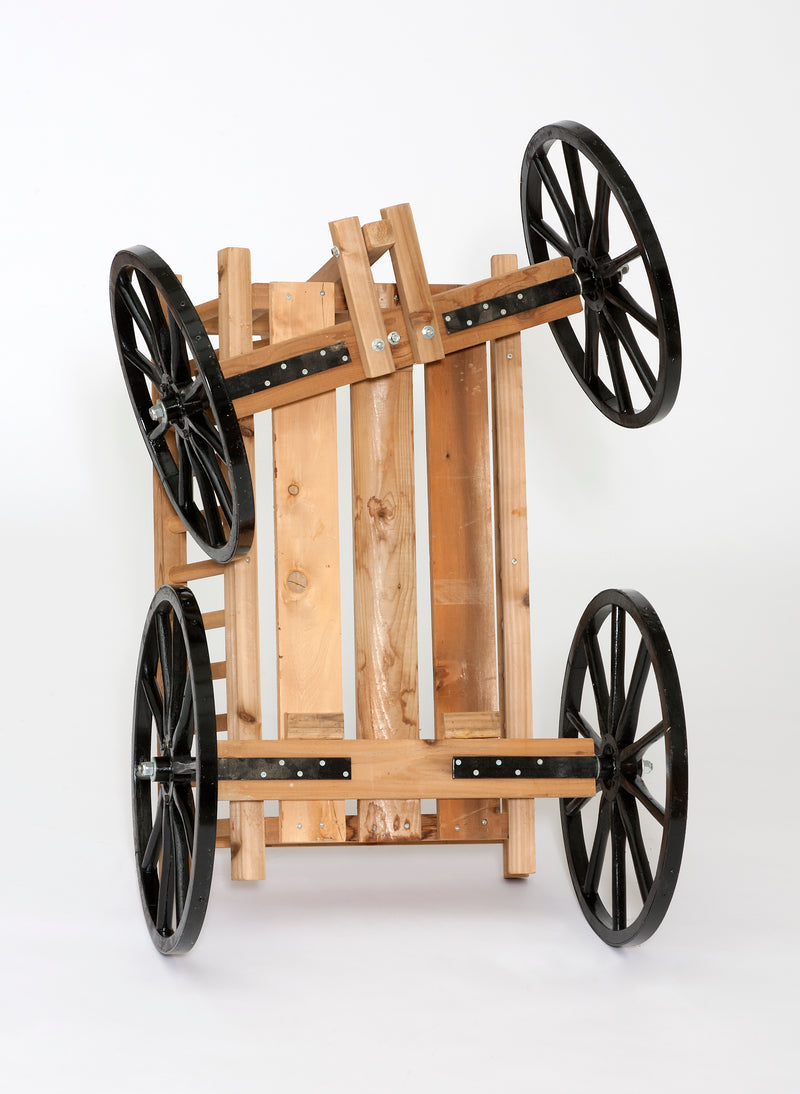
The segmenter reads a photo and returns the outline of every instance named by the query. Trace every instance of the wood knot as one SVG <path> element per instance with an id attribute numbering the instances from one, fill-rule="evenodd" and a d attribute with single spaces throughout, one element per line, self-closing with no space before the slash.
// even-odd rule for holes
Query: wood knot
<path id="1" fill-rule="evenodd" d="M 385 499 L 381 499 L 373 496 L 369 500 L 367 504 L 367 509 L 372 520 L 383 523 L 394 520 L 396 508 L 394 500 L 391 496 Z"/>

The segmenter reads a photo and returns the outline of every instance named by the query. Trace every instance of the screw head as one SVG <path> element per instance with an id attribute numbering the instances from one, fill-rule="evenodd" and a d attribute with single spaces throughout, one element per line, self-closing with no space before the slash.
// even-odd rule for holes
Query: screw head
<path id="1" fill-rule="evenodd" d="M 156 422 L 160 422 L 166 419 L 167 415 L 166 409 L 162 401 L 159 399 L 154 405 L 150 407 L 148 412 L 151 419 Z"/>
<path id="2" fill-rule="evenodd" d="M 382 352 L 385 348 L 385 343 L 382 339 L 378 338 L 372 342 L 372 349 L 376 352 Z"/>
<path id="3" fill-rule="evenodd" d="M 331 249 L 332 256 L 338 259 L 340 256 L 340 251 L 338 246 L 334 245 Z"/>
<path id="4" fill-rule="evenodd" d="M 388 335 L 388 341 L 392 346 L 396 346 L 401 340 L 400 334 L 396 331 L 391 331 Z"/>
<path id="5" fill-rule="evenodd" d="M 653 769 L 653 765 L 651 761 L 647 760 L 642 760 L 642 774 L 648 774 L 652 773 Z"/>
<path id="6" fill-rule="evenodd" d="M 155 778 L 156 770 L 156 765 L 154 761 L 146 761 L 138 763 L 135 770 L 136 777 L 142 779 L 148 778 L 152 780 Z"/>
<path id="7" fill-rule="evenodd" d="M 421 332 L 424 339 L 430 340 L 434 338 L 436 333 L 435 328 L 431 325 L 424 325 Z"/>

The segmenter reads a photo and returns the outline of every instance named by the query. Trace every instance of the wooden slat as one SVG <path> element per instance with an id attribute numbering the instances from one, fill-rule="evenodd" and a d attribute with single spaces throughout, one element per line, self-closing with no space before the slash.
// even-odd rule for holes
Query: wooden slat
<path id="1" fill-rule="evenodd" d="M 224 574 L 225 566 L 210 559 L 190 563 L 180 562 L 170 566 L 167 571 L 167 582 L 173 584 L 183 584 L 193 580 L 217 576 Z M 175 534 L 171 533 L 176 538 Z"/>
<path id="2" fill-rule="evenodd" d="M 520 338 L 515 335 L 491 343 L 491 358 L 495 489 L 494 505 L 496 532 L 498 633 L 499 637 L 500 704 L 507 738 L 525 738 L 533 733 L 530 628 L 530 602 L 523 397 Z M 507 804 L 509 816 L 509 836 L 504 846 L 504 872 L 506 877 L 523 877 L 535 871 L 534 802 L 511 799 Z M 492 275 L 510 277 L 517 263 L 514 255 L 500 255 L 492 258 Z"/>
<path id="3" fill-rule="evenodd" d="M 493 544 L 491 506 L 491 480 L 488 389 L 486 348 L 483 344 L 426 367 L 425 374 L 432 625 L 434 668 L 434 705 L 437 736 L 449 735 L 444 715 L 497 709 Z M 500 803 L 487 798 L 479 803 L 448 800 L 439 802 L 440 834 L 449 838 L 488 830 L 499 813 Z"/>
<path id="4" fill-rule="evenodd" d="M 286 713 L 284 717 L 284 737 L 295 737 L 321 739 L 344 738 L 344 713 Z"/>
<path id="5" fill-rule="evenodd" d="M 342 691 L 336 398 L 332 391 L 273 411 L 273 442 L 275 505 L 275 550 L 277 606 L 278 720 L 280 735 L 293 737 L 303 730 L 295 720 L 298 714 L 342 710 Z M 272 283 L 269 297 L 270 339 L 276 345 L 293 336 L 330 325 L 334 314 L 333 286 L 329 283 Z M 280 807 L 281 841 L 300 843 L 344 839 L 345 814 L 342 802 L 301 801 Z M 331 735 L 338 736 L 338 725 L 330 728 Z"/>
<path id="6" fill-rule="evenodd" d="M 206 630 L 223 628 L 225 625 L 225 609 L 221 610 L 203 613 L 202 617 L 204 626 Z"/>
<path id="7" fill-rule="evenodd" d="M 502 720 L 499 712 L 495 711 L 488 712 L 442 712 L 442 736 L 454 739 L 476 739 L 502 736 Z"/>
<path id="8" fill-rule="evenodd" d="M 261 710 L 257 562 L 255 537 L 248 556 L 228 564 L 224 569 L 227 724 L 228 736 L 233 740 L 256 740 L 261 738 L 262 726 Z M 218 253 L 220 358 L 224 360 L 245 352 L 252 343 L 252 307 L 250 253 L 244 248 L 225 248 Z M 233 804 L 231 808 L 232 847 L 231 852 L 231 875 L 234 880 L 252 880 L 265 878 L 265 857 L 261 833 L 263 829 L 263 807 L 257 804 Z M 253 418 L 243 418 L 240 423 L 251 474 L 254 478 L 255 458 L 254 427 Z"/>
<path id="9" fill-rule="evenodd" d="M 321 800 L 339 792 L 342 798 L 364 800 L 409 800 L 414 797 L 443 799 L 453 794 L 455 784 L 462 799 L 497 798 L 510 793 L 508 779 L 453 780 L 453 759 L 458 755 L 487 756 L 566 757 L 593 756 L 593 742 L 579 738 L 456 740 L 395 739 L 308 741 L 297 739 L 256 742 L 219 742 L 219 756 L 257 756 L 265 758 L 346 757 L 350 758 L 350 777 L 340 781 L 269 780 L 220 781 L 219 790 L 221 800 Z M 512 783 L 515 798 L 594 796 L 596 784 L 594 778 L 520 778 Z M 417 811 L 417 823 L 413 830 L 391 828 L 391 839 L 419 838 L 419 815 Z M 401 820 L 409 813 L 386 810 L 388 814 Z M 365 838 L 361 822 L 361 839 Z"/>
<path id="10" fill-rule="evenodd" d="M 436 814 L 423 814 L 421 818 L 421 829 L 420 842 L 442 844 L 474 842 L 501 842 L 507 836 L 507 818 L 505 814 L 500 814 L 497 819 L 497 836 L 492 840 L 471 841 L 467 840 L 444 840 L 439 837 L 438 828 L 438 818 Z M 283 846 L 280 839 L 278 817 L 265 817 L 265 845 L 270 848 Z M 346 842 L 362 847 L 377 846 L 373 843 L 359 843 L 358 838 L 358 815 L 348 815 L 346 819 Z M 217 823 L 216 848 L 221 849 L 230 847 L 230 828 L 227 818 L 220 818 Z M 336 845 L 332 840 L 329 845 Z"/>
<path id="11" fill-rule="evenodd" d="M 391 259 L 398 287 L 398 292 L 412 351 L 416 362 L 427 363 L 441 360 L 444 356 L 440 326 L 440 317 L 436 315 L 410 205 L 404 204 L 382 209 L 382 216 L 389 228 L 388 235 L 393 241 L 390 249 Z M 424 338 L 422 332 L 424 328 L 433 328 L 434 334 L 432 338 Z"/>
<path id="12" fill-rule="evenodd" d="M 412 373 L 406 371 L 351 387 L 351 416 L 354 528 L 354 578 L 358 737 L 368 739 L 418 738 L 418 684 L 413 449 Z M 359 804 L 359 839 L 377 841 L 418 839 L 420 831 L 419 795 L 375 795 Z"/>
<path id="13" fill-rule="evenodd" d="M 371 377 L 386 375 L 392 372 L 395 368 L 381 309 L 376 298 L 375 285 L 371 272 L 369 258 L 358 218 L 352 217 L 330 223 L 331 236 L 339 253 L 337 257 L 351 321 L 354 326 L 355 334 L 365 375 Z M 384 345 L 382 350 L 376 351 L 373 347 L 377 341 Z"/>
<path id="14" fill-rule="evenodd" d="M 212 680 L 226 679 L 226 664 L 225 660 L 220 662 L 212 662 L 210 667 L 211 671 Z"/>

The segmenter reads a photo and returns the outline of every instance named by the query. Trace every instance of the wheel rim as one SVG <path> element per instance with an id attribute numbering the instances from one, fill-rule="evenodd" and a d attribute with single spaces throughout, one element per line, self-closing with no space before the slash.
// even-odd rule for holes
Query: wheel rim
<path id="1" fill-rule="evenodd" d="M 164 586 L 156 594 L 146 619 L 137 668 L 132 747 L 134 843 L 140 892 L 146 921 L 154 944 L 164 955 L 188 952 L 197 939 L 204 920 L 212 878 L 216 836 L 217 787 L 216 725 L 212 679 L 202 617 L 189 589 Z"/>
<path id="2" fill-rule="evenodd" d="M 189 532 L 208 555 L 219 562 L 228 562 L 235 554 L 246 552 L 252 544 L 255 512 L 251 477 L 239 425 L 212 345 L 192 303 L 170 268 L 148 247 L 136 247 L 115 256 L 110 277 L 111 306 L 117 346 L 126 385 L 143 438 L 168 497 Z"/>
<path id="3" fill-rule="evenodd" d="M 680 686 L 669 642 L 657 615 L 644 597 L 633 591 L 607 590 L 593 599 L 579 623 L 568 660 L 561 703 L 560 737 L 586 737 L 593 740 L 598 764 L 598 793 L 594 799 L 561 800 L 561 816 L 566 855 L 575 891 L 583 913 L 597 934 L 612 947 L 644 942 L 661 923 L 672 898 L 681 861 L 686 825 L 688 777 L 686 730 Z M 603 656 L 600 631 L 608 621 L 608 652 Z"/>
<path id="4" fill-rule="evenodd" d="M 567 121 L 544 127 L 531 138 L 523 160 L 521 190 L 523 224 L 530 261 L 535 264 L 558 254 L 569 257 L 581 282 L 584 305 L 583 315 L 551 323 L 555 339 L 575 377 L 595 404 L 608 418 L 625 427 L 641 427 L 663 418 L 674 404 L 680 381 L 681 348 L 678 315 L 670 276 L 658 238 L 637 190 L 615 156 L 593 132 L 578 123 Z"/>

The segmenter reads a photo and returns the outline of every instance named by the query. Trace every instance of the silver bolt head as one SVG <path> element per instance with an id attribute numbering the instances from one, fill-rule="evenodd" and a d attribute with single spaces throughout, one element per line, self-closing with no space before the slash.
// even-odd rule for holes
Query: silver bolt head
<path id="1" fill-rule="evenodd" d="M 398 345 L 401 340 L 400 334 L 396 331 L 391 331 L 388 335 L 388 340 L 391 345 L 394 346 Z"/>
<path id="2" fill-rule="evenodd" d="M 331 253 L 333 257 L 338 258 L 340 257 L 340 251 L 338 246 L 334 245 L 331 249 Z"/>
<path id="3" fill-rule="evenodd" d="M 642 774 L 648 774 L 652 773 L 653 769 L 653 763 L 648 760 L 642 760 Z"/>
<path id="4" fill-rule="evenodd" d="M 385 343 L 382 339 L 378 338 L 372 342 L 372 349 L 376 352 L 382 352 L 385 348 Z"/>
<path id="5" fill-rule="evenodd" d="M 434 338 L 436 333 L 435 328 L 431 325 L 424 325 L 421 332 L 424 339 L 430 340 Z"/>
<path id="6" fill-rule="evenodd" d="M 163 421 L 167 416 L 167 412 L 162 401 L 158 400 L 154 405 L 149 408 L 149 415 L 152 420 L 158 422 Z"/>
<path id="7" fill-rule="evenodd" d="M 146 761 L 138 763 L 135 770 L 136 777 L 142 779 L 148 778 L 152 780 L 155 776 L 156 770 L 156 765 L 154 761 Z"/>
<path id="8" fill-rule="evenodd" d="M 620 268 L 619 273 L 621 277 L 626 275 L 628 273 L 630 268 L 627 263 Z"/>

